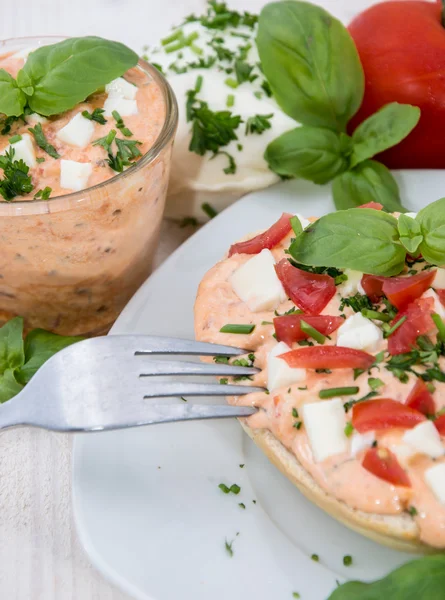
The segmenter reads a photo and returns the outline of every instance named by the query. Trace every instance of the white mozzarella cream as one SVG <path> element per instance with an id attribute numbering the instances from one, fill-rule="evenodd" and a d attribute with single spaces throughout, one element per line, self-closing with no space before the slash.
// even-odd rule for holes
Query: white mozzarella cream
<path id="1" fill-rule="evenodd" d="M 338 328 L 337 346 L 346 347 L 370 352 L 375 350 L 383 339 L 383 334 L 381 329 L 370 320 L 366 318 L 360 313 L 356 313 L 346 319 L 344 323 Z"/>
<path id="2" fill-rule="evenodd" d="M 288 387 L 296 383 L 300 383 L 306 379 L 306 370 L 301 368 L 293 368 L 288 365 L 284 359 L 279 356 L 291 350 L 291 348 L 283 342 L 280 342 L 270 351 L 267 364 L 268 366 L 268 390 L 271 392 L 278 389 Z"/>
<path id="3" fill-rule="evenodd" d="M 333 455 L 339 454 L 347 451 L 349 441 L 344 431 L 346 423 L 343 404 L 340 398 L 333 398 L 335 399 L 306 404 L 304 404 L 301 411 L 304 424 L 309 440 L 315 462 L 320 462 Z"/>
<path id="4" fill-rule="evenodd" d="M 74 191 L 79 191 L 87 187 L 89 177 L 92 173 L 92 167 L 91 163 L 82 163 L 74 161 L 61 159 L 60 164 L 60 186 L 65 189 L 70 189 Z"/>

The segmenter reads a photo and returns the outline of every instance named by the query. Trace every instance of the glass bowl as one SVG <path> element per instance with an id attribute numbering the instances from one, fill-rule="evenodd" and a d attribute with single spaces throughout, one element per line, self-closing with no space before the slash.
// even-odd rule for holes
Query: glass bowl
<path id="1" fill-rule="evenodd" d="M 0 202 L 0 324 L 15 316 L 24 316 L 26 329 L 40 327 L 65 335 L 99 335 L 107 332 L 128 301 L 151 272 L 153 257 L 157 247 L 169 176 L 172 148 L 178 117 L 176 100 L 170 86 L 158 70 L 141 59 L 137 68 L 158 85 L 163 95 L 165 107 L 165 120 L 161 132 L 149 151 L 127 170 L 102 183 L 81 191 L 43 201 L 39 200 Z M 0 55 L 57 42 L 64 38 L 46 37 L 29 37 L 0 41 Z"/>

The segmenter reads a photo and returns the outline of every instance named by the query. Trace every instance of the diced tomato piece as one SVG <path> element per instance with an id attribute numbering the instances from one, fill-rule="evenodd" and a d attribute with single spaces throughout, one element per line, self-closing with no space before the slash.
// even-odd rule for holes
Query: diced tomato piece
<path id="1" fill-rule="evenodd" d="M 418 336 L 426 334 L 434 330 L 435 326 L 430 314 L 434 311 L 434 300 L 431 298 L 420 298 L 412 303 L 405 309 L 399 312 L 391 323 L 391 327 L 398 322 L 401 318 L 406 317 L 402 325 L 391 334 L 388 339 L 388 350 L 391 355 L 395 355 L 410 352 L 415 347 Z"/>
<path id="2" fill-rule="evenodd" d="M 418 411 L 392 399 L 382 398 L 364 401 L 353 405 L 352 424 L 359 433 L 363 433 L 369 431 L 400 427 L 401 428 L 409 429 L 426 419 L 425 415 Z"/>
<path id="3" fill-rule="evenodd" d="M 308 334 L 302 331 L 300 325 L 302 319 L 312 327 L 325 336 L 329 335 L 337 329 L 345 320 L 341 317 L 320 315 L 316 316 L 301 314 L 291 314 L 274 318 L 273 322 L 278 340 L 290 345 L 294 342 L 309 338 Z"/>
<path id="4" fill-rule="evenodd" d="M 412 487 L 408 476 L 397 460 L 396 456 L 391 451 L 386 448 L 380 447 L 369 448 L 366 453 L 362 462 L 362 466 L 368 471 L 377 477 L 390 483 L 396 486 Z"/>
<path id="5" fill-rule="evenodd" d="M 276 272 L 287 294 L 296 305 L 306 313 L 314 315 L 318 315 L 325 307 L 335 294 L 336 289 L 334 279 L 328 275 L 310 273 L 292 266 L 290 262 L 286 259 L 282 259 L 275 267 Z"/>
<path id="6" fill-rule="evenodd" d="M 377 210 L 381 210 L 383 209 L 383 205 L 377 202 L 371 201 L 371 202 L 358 206 L 358 208 L 368 208 Z"/>
<path id="7" fill-rule="evenodd" d="M 431 285 L 434 279 L 436 270 L 430 270 L 419 273 L 416 275 L 404 277 L 388 277 L 369 275 L 362 276 L 361 284 L 366 293 L 370 298 L 372 302 L 377 302 L 384 295 L 389 299 L 391 303 L 399 309 L 403 309 L 409 304 L 421 296 Z"/>
<path id="8" fill-rule="evenodd" d="M 330 346 L 314 346 L 298 349 L 296 349 L 279 356 L 287 362 L 290 367 L 316 369 L 330 369 L 351 368 L 368 369 L 374 363 L 374 357 L 368 353 L 358 350 L 344 347 Z"/>
<path id="9" fill-rule="evenodd" d="M 229 253 L 229 257 L 235 254 L 258 254 L 264 249 L 271 249 L 278 245 L 291 230 L 291 226 L 290 219 L 294 216 L 288 213 L 283 213 L 279 220 L 266 231 L 249 240 L 233 244 L 230 248 Z"/>
<path id="10" fill-rule="evenodd" d="M 435 406 L 434 399 L 426 384 L 422 379 L 418 378 L 416 383 L 410 392 L 406 401 L 405 405 L 422 413 L 427 416 L 435 414 Z"/>
<path id="11" fill-rule="evenodd" d="M 383 295 L 383 290 L 382 290 L 385 277 L 366 274 L 361 278 L 361 284 L 366 294 L 370 299 L 374 303 L 378 302 Z"/>
<path id="12" fill-rule="evenodd" d="M 431 285 L 436 274 L 436 270 L 430 270 L 421 272 L 416 275 L 405 277 L 394 277 L 384 278 L 382 289 L 384 293 L 393 305 L 399 309 L 403 309 L 409 304 L 421 296 Z"/>
<path id="13" fill-rule="evenodd" d="M 434 421 L 434 424 L 436 428 L 441 436 L 445 436 L 445 414 L 440 416 Z"/>

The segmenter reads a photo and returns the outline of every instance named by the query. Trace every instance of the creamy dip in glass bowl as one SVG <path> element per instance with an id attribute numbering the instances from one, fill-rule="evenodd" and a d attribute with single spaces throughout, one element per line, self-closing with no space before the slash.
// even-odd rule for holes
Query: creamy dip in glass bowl
<path id="1" fill-rule="evenodd" d="M 61 157 L 57 162 L 35 146 L 36 153 L 46 159 L 30 170 L 36 190 L 48 185 L 55 189 L 55 196 L 45 200 L 17 197 L 11 201 L 0 201 L 0 324 L 17 315 L 25 317 L 26 328 L 40 327 L 65 335 L 97 335 L 107 332 L 127 302 L 150 273 L 163 213 L 170 168 L 172 147 L 177 125 L 177 104 L 170 86 L 158 70 L 140 59 L 138 65 L 126 73 L 124 77 L 138 85 L 139 115 L 124 117 L 125 125 L 134 131 L 134 139 L 143 141 L 140 148 L 143 155 L 123 173 L 115 174 L 106 163 L 106 152 L 102 148 L 90 145 L 82 150 L 74 149 L 51 136 L 51 126 L 61 129 L 76 113 L 102 106 L 105 94 L 93 96 L 67 113 L 49 118 L 49 125 L 43 125 L 48 141 L 54 144 Z M 88 159 L 93 166 L 87 189 L 74 192 L 60 188 L 60 162 L 63 158 L 83 162 Z M 27 50 L 58 42 L 63 38 L 13 38 L 0 43 L 0 63 L 6 57 L 25 55 Z M 36 123 L 13 125 L 10 133 L 0 136 L 0 154 L 8 145 L 8 139 Z M 103 136 L 116 125 L 111 116 L 106 125 L 96 124 L 92 140 Z"/>

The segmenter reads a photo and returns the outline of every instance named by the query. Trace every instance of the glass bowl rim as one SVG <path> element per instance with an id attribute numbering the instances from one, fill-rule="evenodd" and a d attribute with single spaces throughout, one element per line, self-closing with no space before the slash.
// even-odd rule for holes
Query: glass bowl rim
<path id="1" fill-rule="evenodd" d="M 68 206 L 56 208 L 56 204 L 62 202 L 71 206 L 87 200 L 89 194 L 100 191 L 110 185 L 127 178 L 154 161 L 174 137 L 178 122 L 178 108 L 176 98 L 170 85 L 162 73 L 152 65 L 140 57 L 137 66 L 155 80 L 161 90 L 165 106 L 165 119 L 162 129 L 150 149 L 133 165 L 121 173 L 117 174 L 103 182 L 76 192 L 56 196 L 47 200 L 6 201 L 0 198 L 0 216 L 11 216 L 11 212 L 17 215 L 44 214 L 68 208 Z M 34 41 L 34 46 L 42 46 L 66 39 L 73 36 L 51 35 L 42 36 L 22 36 L 0 40 L 0 56 L 7 45 L 30 46 Z"/>

